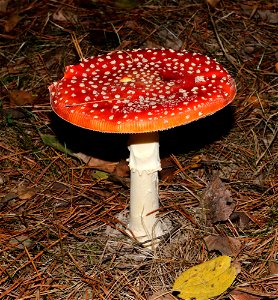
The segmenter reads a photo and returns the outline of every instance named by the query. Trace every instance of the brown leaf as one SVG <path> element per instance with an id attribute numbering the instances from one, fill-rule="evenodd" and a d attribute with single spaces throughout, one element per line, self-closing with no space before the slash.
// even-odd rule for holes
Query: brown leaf
<path id="1" fill-rule="evenodd" d="M 116 166 L 113 172 L 115 174 L 120 177 L 125 177 L 129 175 L 130 171 L 128 164 L 128 162 L 124 160 L 121 160 Z"/>
<path id="2" fill-rule="evenodd" d="M 269 104 L 263 96 L 254 95 L 246 99 L 246 103 L 245 104 L 249 105 L 254 108 L 259 108 L 263 107 L 264 108 L 268 108 L 269 106 Z"/>
<path id="3" fill-rule="evenodd" d="M 269 261 L 269 274 L 273 276 L 273 275 L 276 276 L 278 275 L 278 262 L 274 261 Z M 278 283 L 276 283 L 277 281 L 273 283 L 274 289 L 275 287 L 278 292 Z"/>
<path id="4" fill-rule="evenodd" d="M 235 256 L 237 256 L 241 248 L 241 242 L 237 239 L 232 237 L 222 236 L 215 236 L 211 235 L 204 238 L 206 244 L 209 251 L 215 250 L 220 251 L 222 255 Z"/>
<path id="5" fill-rule="evenodd" d="M 104 160 L 84 154 L 84 153 L 79 152 L 77 153 L 72 153 L 72 155 L 78 158 L 85 163 L 90 167 L 102 171 L 115 174 L 118 176 L 123 177 L 128 176 L 129 172 L 129 167 L 127 162 L 125 161 L 116 162 L 112 162 Z"/>
<path id="6" fill-rule="evenodd" d="M 26 91 L 22 90 L 15 90 L 17 91 L 12 91 L 9 96 L 11 104 L 18 105 L 16 106 L 32 105 L 34 101 L 35 97 L 33 96 L 31 92 Z"/>
<path id="7" fill-rule="evenodd" d="M 220 222 L 225 221 L 229 218 L 235 208 L 235 204 L 231 196 L 231 192 L 226 188 L 224 183 L 221 180 L 218 175 L 214 175 L 203 195 L 202 199 L 204 204 L 204 206 L 207 212 L 207 222 L 212 223 Z"/>
<path id="8" fill-rule="evenodd" d="M 166 168 L 162 169 L 159 173 L 160 179 L 161 177 L 161 181 L 172 181 L 176 173 L 176 169 L 174 168 Z"/>
<path id="9" fill-rule="evenodd" d="M 252 295 L 239 291 L 234 290 L 234 291 L 231 292 L 229 298 L 233 300 L 258 300 L 262 299 L 261 297 Z"/>
<path id="10" fill-rule="evenodd" d="M 271 275 L 278 275 L 278 262 L 272 261 L 270 261 L 269 264 L 269 270 Z"/>
<path id="11" fill-rule="evenodd" d="M 17 189 L 17 192 L 19 199 L 24 200 L 30 199 L 36 195 L 38 191 L 36 188 L 29 188 L 27 184 L 23 183 L 24 184 L 20 184 Z"/>
<path id="12" fill-rule="evenodd" d="M 13 14 L 15 15 L 11 15 L 5 22 L 4 26 L 4 30 L 5 32 L 9 32 L 13 30 L 21 19 L 23 18 L 18 15 L 19 14 Z"/>
<path id="13" fill-rule="evenodd" d="M 147 300 L 173 300 L 177 299 L 177 298 L 173 296 L 168 292 L 160 291 L 155 292 L 154 294 L 147 298 Z"/>
<path id="14" fill-rule="evenodd" d="M 275 64 L 275 70 L 277 74 L 278 72 L 278 62 L 276 63 Z"/>
<path id="15" fill-rule="evenodd" d="M 69 187 L 68 188 L 65 184 L 58 182 L 54 182 L 51 187 L 51 191 L 58 191 L 58 192 L 70 190 Z"/>
<path id="16" fill-rule="evenodd" d="M 80 152 L 76 153 L 72 153 L 72 155 L 78 158 L 85 163 L 90 167 L 103 171 L 110 173 L 112 173 L 114 170 L 117 164 L 117 162 L 113 162 L 107 161 L 90 156 Z"/>
<path id="17" fill-rule="evenodd" d="M 22 108 L 6 108 L 2 110 L 3 116 L 3 117 L 7 118 L 16 119 L 14 120 L 18 119 L 21 119 L 26 118 L 26 117 L 25 113 L 20 109 Z"/>
<path id="18" fill-rule="evenodd" d="M 211 7 L 215 8 L 216 6 L 221 0 L 207 0 L 207 2 Z"/>
<path id="19" fill-rule="evenodd" d="M 9 1 L 10 0 L 0 0 L 0 12 L 6 12 Z"/>
<path id="20" fill-rule="evenodd" d="M 20 249 L 29 248 L 33 245 L 34 242 L 26 235 L 21 235 L 14 237 L 9 240 L 8 245 L 13 248 Z"/>
<path id="21" fill-rule="evenodd" d="M 165 29 L 162 29 L 156 32 L 159 37 L 160 43 L 166 48 L 171 48 L 175 50 L 180 50 L 180 47 L 181 49 L 183 43 L 176 35 L 176 34 L 170 31 Z"/>
<path id="22" fill-rule="evenodd" d="M 272 299 L 277 299 L 277 297 L 272 293 L 273 294 L 262 292 L 260 292 L 252 289 L 246 288 L 237 288 L 230 292 L 229 298 L 232 300 L 253 300 Z"/>
<path id="23" fill-rule="evenodd" d="M 113 172 L 117 163 L 103 160 L 93 157 L 92 156 L 88 162 L 88 166 L 95 168 L 99 170 L 111 173 Z"/>
<path id="24" fill-rule="evenodd" d="M 267 22 L 271 24 L 277 24 L 278 22 L 278 13 L 276 12 L 274 12 L 270 9 L 264 8 L 266 9 L 256 9 L 258 8 L 258 4 L 248 4 L 248 2 L 246 1 L 247 4 L 240 4 L 240 6 L 242 10 L 244 15 L 248 15 L 246 16 L 253 17 L 255 14 L 255 17 L 259 17 L 264 21 L 262 22 Z"/>
<path id="25" fill-rule="evenodd" d="M 269 10 L 258 10 L 257 12 L 259 16 L 263 19 L 264 22 L 267 22 L 271 24 L 277 24 L 278 22 L 278 13 L 274 12 L 272 12 Z"/>
<path id="26" fill-rule="evenodd" d="M 69 21 L 74 23 L 77 22 L 77 15 L 72 13 L 72 12 L 64 10 L 60 10 L 56 12 L 52 15 L 54 21 L 67 22 Z"/>
<path id="27" fill-rule="evenodd" d="M 137 3 L 137 1 L 135 0 L 114 0 L 114 5 L 119 8 L 122 9 L 130 9 L 136 7 Z"/>
<path id="28" fill-rule="evenodd" d="M 8 176 L 3 174 L 0 174 L 0 186 L 3 185 L 8 182 Z"/>
<path id="29" fill-rule="evenodd" d="M 248 216 L 245 212 L 233 212 L 230 217 L 230 220 L 234 223 L 241 229 L 242 229 L 246 228 L 250 221 L 250 218 Z"/>
<path id="30" fill-rule="evenodd" d="M 175 175 L 176 171 L 176 165 L 171 157 L 170 156 L 161 159 L 161 165 L 162 169 L 159 173 L 159 175 L 162 181 L 166 181 L 167 180 L 171 181 Z"/>

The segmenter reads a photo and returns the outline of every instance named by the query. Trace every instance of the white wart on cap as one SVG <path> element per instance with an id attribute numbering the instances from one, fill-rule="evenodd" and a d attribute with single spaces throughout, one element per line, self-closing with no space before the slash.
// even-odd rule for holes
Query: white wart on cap
<path id="1" fill-rule="evenodd" d="M 214 113 L 230 103 L 235 96 L 236 90 L 234 81 L 224 68 L 213 59 L 203 55 L 184 51 L 177 51 L 166 49 L 144 49 L 138 50 L 115 51 L 109 54 L 84 59 L 80 64 L 67 67 L 63 78 L 50 86 L 51 102 L 53 110 L 62 118 L 75 125 L 100 132 L 123 133 L 139 133 L 163 130 L 188 123 Z"/>

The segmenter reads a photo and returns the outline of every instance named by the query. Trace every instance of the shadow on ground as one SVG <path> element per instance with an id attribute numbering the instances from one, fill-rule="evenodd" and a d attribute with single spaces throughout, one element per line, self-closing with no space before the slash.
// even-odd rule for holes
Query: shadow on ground
<path id="1" fill-rule="evenodd" d="M 233 122 L 233 108 L 230 106 L 213 115 L 189 124 L 160 132 L 160 147 L 161 157 L 165 157 L 171 154 L 180 154 L 198 150 L 228 134 Z M 75 152 L 80 152 L 108 161 L 118 161 L 127 158 L 129 154 L 127 147 L 129 134 L 116 134 L 104 133 L 92 131 L 75 126 L 61 119 L 53 113 L 52 116 L 52 128 L 59 139 L 61 143 L 65 144 L 70 149 Z"/>

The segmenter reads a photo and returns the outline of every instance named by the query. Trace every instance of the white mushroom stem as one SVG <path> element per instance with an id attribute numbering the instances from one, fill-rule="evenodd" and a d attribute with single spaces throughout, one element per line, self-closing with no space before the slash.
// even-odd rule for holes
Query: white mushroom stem
<path id="1" fill-rule="evenodd" d="M 152 241 L 163 234 L 161 223 L 156 217 L 156 214 L 159 207 L 158 182 L 158 172 L 161 168 L 159 153 L 158 133 L 151 133 L 135 134 L 131 135 L 129 146 L 130 153 L 129 164 L 131 173 L 130 194 L 130 206 L 129 229 L 137 240 L 143 243 L 150 240 L 150 245 L 152 245 Z M 145 246 L 149 246 L 147 243 Z"/>

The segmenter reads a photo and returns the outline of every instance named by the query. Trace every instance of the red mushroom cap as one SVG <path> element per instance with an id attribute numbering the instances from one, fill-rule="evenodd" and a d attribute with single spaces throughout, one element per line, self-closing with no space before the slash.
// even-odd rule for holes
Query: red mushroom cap
<path id="1" fill-rule="evenodd" d="M 184 51 L 177 51 L 165 49 L 141 49 L 137 50 L 117 51 L 108 54 L 84 59 L 80 64 L 68 66 L 62 79 L 52 84 L 49 88 L 53 110 L 63 119 L 78 126 L 96 131 L 116 133 L 138 133 L 162 130 L 185 124 L 214 113 L 230 103 L 234 98 L 236 91 L 235 82 L 225 69 L 213 59 L 203 55 Z"/>

